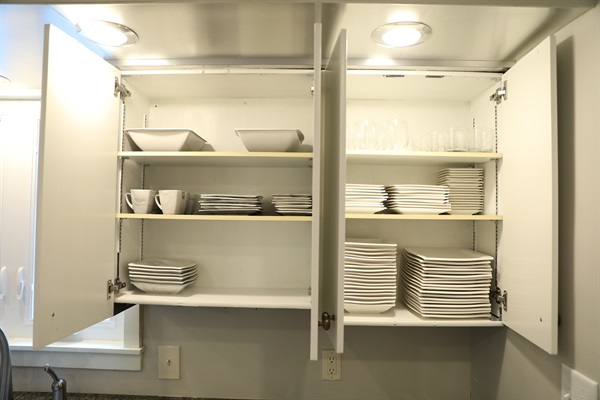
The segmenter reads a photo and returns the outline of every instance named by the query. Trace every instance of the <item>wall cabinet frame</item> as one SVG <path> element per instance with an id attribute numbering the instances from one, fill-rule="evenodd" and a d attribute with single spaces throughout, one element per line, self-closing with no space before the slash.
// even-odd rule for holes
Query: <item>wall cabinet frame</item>
<path id="1" fill-rule="evenodd" d="M 314 66 L 301 77 L 289 75 L 306 91 L 300 101 L 313 147 L 311 153 L 244 153 L 223 142 L 223 151 L 173 154 L 139 152 L 130 148 L 123 134 L 124 127 L 160 126 L 194 120 L 175 112 L 182 100 L 145 98 L 140 83 L 152 76 L 128 76 L 95 55 L 53 26 L 46 27 L 37 209 L 34 347 L 41 347 L 106 318 L 127 304 L 305 309 L 310 311 L 311 359 L 318 359 L 321 325 L 330 325 L 326 335 L 339 353 L 343 351 L 345 325 L 396 326 L 508 326 L 549 352 L 556 353 L 557 287 L 556 73 L 553 38 L 547 39 L 477 97 L 466 102 L 475 120 L 493 124 L 498 138 L 496 153 L 433 153 L 377 154 L 346 151 L 347 114 L 352 101 L 346 54 L 346 31 L 342 30 L 330 54 L 322 58 L 321 25 L 315 23 Z M 508 293 L 508 308 L 489 320 L 440 321 L 420 319 L 401 307 L 384 315 L 359 317 L 343 313 L 343 278 L 344 240 L 352 223 L 385 224 L 452 224 L 467 225 L 470 247 L 495 255 L 495 286 Z M 344 190 L 346 181 L 360 175 L 360 168 L 436 168 L 449 165 L 482 165 L 491 184 L 485 190 L 490 201 L 483 215 L 463 216 L 345 215 Z M 313 217 L 251 216 L 187 216 L 137 215 L 127 212 L 122 195 L 131 188 L 172 188 L 189 185 L 190 190 L 227 188 L 225 176 L 244 190 L 304 189 L 313 195 Z M 197 288 L 172 297 L 143 294 L 132 287 L 127 278 L 127 263 L 143 257 L 164 255 L 195 257 L 207 255 L 206 281 Z M 509 95 L 498 105 L 488 98 L 507 81 Z M 268 260 L 250 260 L 269 251 L 269 240 L 279 252 Z M 133 98 L 122 98 L 115 88 L 125 82 Z M 268 178 L 251 176 L 251 172 L 275 170 L 282 172 Z M 203 99 L 186 110 L 191 114 L 211 100 Z M 236 250 L 248 261 L 235 263 Z M 119 282 L 124 286 L 113 292 L 109 288 Z M 325 323 L 323 313 L 336 317 Z M 239 104 L 244 95 L 227 104 Z M 278 110 L 270 103 L 266 111 Z"/>

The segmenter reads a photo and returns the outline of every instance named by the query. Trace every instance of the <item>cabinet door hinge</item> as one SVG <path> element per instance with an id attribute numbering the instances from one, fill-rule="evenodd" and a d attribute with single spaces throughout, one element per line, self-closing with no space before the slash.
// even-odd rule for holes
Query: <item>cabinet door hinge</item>
<path id="1" fill-rule="evenodd" d="M 507 82 L 506 80 L 502 82 L 502 86 L 495 91 L 490 97 L 490 101 L 494 101 L 497 103 L 495 104 L 500 104 L 502 101 L 507 99 Z"/>
<path id="2" fill-rule="evenodd" d="M 507 291 L 503 291 L 499 288 L 496 288 L 495 292 L 492 293 L 492 296 L 496 302 L 497 303 L 501 305 L 504 311 L 507 311 L 507 299 L 508 295 Z"/>
<path id="3" fill-rule="evenodd" d="M 126 87 L 124 84 L 120 83 L 117 77 L 115 77 L 114 94 L 115 98 L 119 93 L 122 97 L 120 98 L 131 97 L 131 93 Z"/>
<path id="4" fill-rule="evenodd" d="M 126 287 L 126 283 L 125 282 L 121 282 L 119 278 L 116 278 L 114 283 L 114 285 L 112 280 L 108 280 L 107 283 L 107 300 L 111 299 L 113 293 L 118 294 L 121 288 L 122 289 Z"/>

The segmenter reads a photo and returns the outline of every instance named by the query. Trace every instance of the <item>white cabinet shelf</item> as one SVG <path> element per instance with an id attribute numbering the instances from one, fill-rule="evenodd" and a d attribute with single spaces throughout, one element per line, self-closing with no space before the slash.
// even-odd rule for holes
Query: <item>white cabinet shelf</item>
<path id="1" fill-rule="evenodd" d="M 119 213 L 116 218 L 125 219 L 137 219 L 160 220 L 173 220 L 206 221 L 251 221 L 288 222 L 312 222 L 312 216 L 295 216 L 273 215 L 176 215 L 154 214 L 145 214 Z"/>
<path id="2" fill-rule="evenodd" d="M 312 167 L 313 154 L 309 152 L 213 152 L 206 151 L 192 152 L 161 152 L 119 151 L 118 156 L 123 159 L 128 159 L 142 165 L 163 166 L 221 166 L 244 167 Z"/>
<path id="3" fill-rule="evenodd" d="M 416 315 L 399 303 L 396 307 L 386 312 L 379 314 L 357 314 L 345 313 L 344 318 L 344 325 L 349 326 L 375 326 L 392 327 L 396 326 L 401 327 L 498 327 L 503 326 L 502 322 L 489 319 L 445 319 L 423 318 Z"/>
<path id="4" fill-rule="evenodd" d="M 146 294 L 136 289 L 124 291 L 115 299 L 115 303 L 129 303 L 149 305 L 186 306 L 193 307 L 224 307 L 247 308 L 294 309 L 310 309 L 311 305 L 310 296 L 307 289 L 248 288 L 238 288 L 196 287 L 192 286 L 175 295 Z"/>
<path id="5" fill-rule="evenodd" d="M 408 214 L 346 214 L 346 219 L 349 220 L 353 219 L 360 220 L 405 220 L 422 220 L 445 221 L 501 221 L 503 216 L 495 215 L 436 215 L 416 214 L 412 215 Z"/>
<path id="6" fill-rule="evenodd" d="M 432 152 L 412 151 L 408 152 L 374 151 L 348 150 L 346 154 L 347 163 L 352 164 L 394 165 L 409 165 L 432 166 L 463 165 L 482 164 L 494 160 L 498 160 L 502 158 L 502 153 L 462 152 Z"/>

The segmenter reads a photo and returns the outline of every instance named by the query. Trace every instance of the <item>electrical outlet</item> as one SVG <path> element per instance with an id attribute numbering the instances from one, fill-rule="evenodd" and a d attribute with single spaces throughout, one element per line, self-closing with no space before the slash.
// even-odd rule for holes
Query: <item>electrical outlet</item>
<path id="1" fill-rule="evenodd" d="M 334 350 L 322 350 L 322 380 L 341 380 L 341 354 L 336 353 Z"/>
<path id="2" fill-rule="evenodd" d="M 158 379 L 180 379 L 180 346 L 158 346 Z"/>

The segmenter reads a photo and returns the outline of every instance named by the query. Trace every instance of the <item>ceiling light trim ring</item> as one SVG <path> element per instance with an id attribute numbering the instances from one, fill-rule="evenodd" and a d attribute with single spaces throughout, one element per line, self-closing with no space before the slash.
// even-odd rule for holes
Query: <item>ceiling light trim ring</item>
<path id="1" fill-rule="evenodd" d="M 426 24 L 419 22 L 393 22 L 381 26 L 377 28 L 372 32 L 371 37 L 374 42 L 380 46 L 388 48 L 397 48 L 414 46 L 425 41 L 432 35 L 432 28 Z M 406 38 L 405 33 L 410 36 Z M 394 41 L 394 39 L 400 39 L 398 40 Z"/>
<path id="2" fill-rule="evenodd" d="M 115 22 L 100 20 L 84 20 L 77 23 L 75 27 L 78 33 L 89 40 L 100 45 L 114 47 L 126 47 L 137 43 L 139 38 L 136 32 L 127 26 Z M 118 40 L 114 41 L 114 35 L 118 35 L 121 37 Z M 105 33 L 112 37 L 110 38 L 101 35 Z"/>

